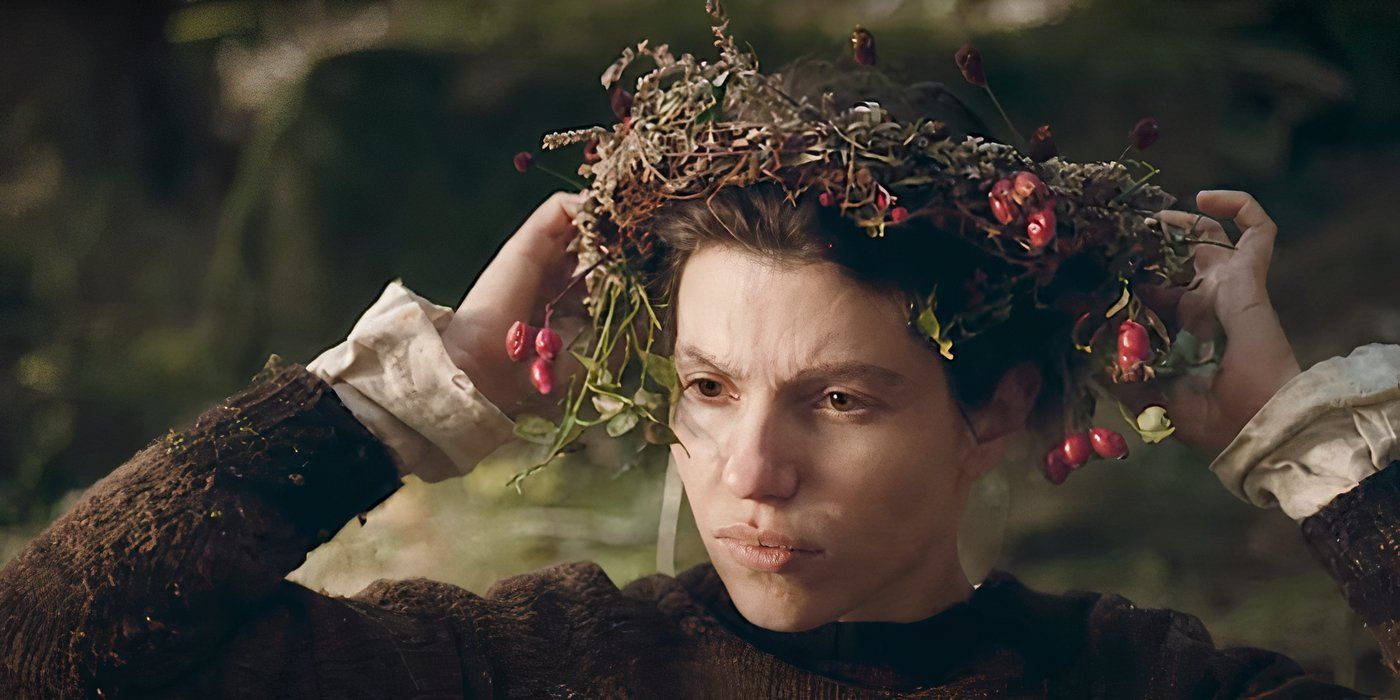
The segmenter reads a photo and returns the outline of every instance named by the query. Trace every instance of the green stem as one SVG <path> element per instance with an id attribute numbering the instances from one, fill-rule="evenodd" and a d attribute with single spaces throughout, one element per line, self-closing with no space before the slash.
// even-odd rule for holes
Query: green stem
<path id="1" fill-rule="evenodd" d="M 1000 102 L 995 95 L 989 84 L 985 84 L 984 88 L 987 93 L 1006 124 L 1023 148 L 1027 146 L 1027 141 L 1016 128 L 1014 124 Z"/>
<path id="2" fill-rule="evenodd" d="M 557 178 L 572 187 L 581 190 L 587 188 L 587 184 L 568 175 L 559 172 L 542 164 L 536 163 L 533 167 Z"/>

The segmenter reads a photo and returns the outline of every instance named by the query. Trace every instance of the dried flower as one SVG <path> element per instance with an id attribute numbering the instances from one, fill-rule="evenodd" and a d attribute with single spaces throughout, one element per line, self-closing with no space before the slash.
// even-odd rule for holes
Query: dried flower
<path id="1" fill-rule="evenodd" d="M 1144 150 L 1157 141 L 1160 135 L 1159 124 L 1155 118 L 1146 117 L 1139 120 L 1132 128 L 1129 135 L 1132 145 L 1140 151 Z"/>
<path id="2" fill-rule="evenodd" d="M 872 33 L 857 24 L 851 35 L 851 41 L 854 60 L 861 66 L 874 66 L 876 62 L 876 52 L 874 39 Z"/>
<path id="3" fill-rule="evenodd" d="M 584 159 L 586 163 L 591 164 L 599 162 L 601 158 L 598 153 L 598 141 L 597 137 L 593 137 L 586 142 L 584 150 Z"/>
<path id="4" fill-rule="evenodd" d="M 610 105 L 613 112 L 619 120 L 629 120 L 634 98 L 632 94 L 619 86 L 612 89 L 610 96 Z"/>
<path id="5" fill-rule="evenodd" d="M 967 82 L 980 87 L 985 87 L 987 83 L 985 72 L 980 54 L 970 43 L 965 43 L 955 54 L 955 62 Z"/>
<path id="6" fill-rule="evenodd" d="M 1049 124 L 1038 127 L 1031 138 L 1028 155 L 1034 162 L 1044 162 L 1059 155 Z"/>
<path id="7" fill-rule="evenodd" d="M 514 156 L 513 163 L 516 170 L 521 173 L 525 173 L 530 168 L 533 163 L 534 158 L 533 154 L 527 151 L 521 151 Z"/>

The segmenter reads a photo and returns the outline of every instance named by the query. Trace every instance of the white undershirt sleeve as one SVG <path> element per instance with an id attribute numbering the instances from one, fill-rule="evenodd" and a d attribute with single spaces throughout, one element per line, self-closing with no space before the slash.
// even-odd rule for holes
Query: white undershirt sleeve
<path id="1" fill-rule="evenodd" d="M 1234 441 L 1213 461 L 1210 468 L 1234 495 L 1261 508 L 1277 507 L 1297 522 L 1318 512 L 1339 495 L 1356 487 L 1360 482 L 1400 458 L 1396 426 L 1400 424 L 1400 345 L 1371 344 L 1358 348 L 1346 357 L 1335 357 L 1315 365 L 1291 380 L 1253 417 Z"/>
<path id="2" fill-rule="evenodd" d="M 394 281 L 361 317 L 344 342 L 328 350 L 309 363 L 307 368 L 328 382 L 355 416 L 389 449 L 401 473 L 412 473 L 430 483 L 469 473 L 479 461 L 513 438 L 514 422 L 485 398 L 450 358 L 440 335 L 454 315 L 451 309 L 431 303 Z"/>

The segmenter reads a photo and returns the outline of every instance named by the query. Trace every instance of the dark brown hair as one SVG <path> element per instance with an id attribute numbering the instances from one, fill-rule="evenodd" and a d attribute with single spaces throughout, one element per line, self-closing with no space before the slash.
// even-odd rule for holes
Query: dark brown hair
<path id="1" fill-rule="evenodd" d="M 695 252 L 708 245 L 730 245 L 757 257 L 794 265 L 823 261 L 835 262 L 855 280 L 906 304 L 917 298 L 925 298 L 937 285 L 939 308 L 958 308 L 976 293 L 973 280 L 978 273 L 995 274 L 1003 262 L 979 250 L 956 233 L 942 230 L 925 219 L 913 218 L 889 229 L 884 237 L 873 239 L 832 209 L 819 206 L 814 192 L 792 200 L 777 183 L 763 183 L 741 188 L 725 188 L 710 198 L 671 203 L 659 212 L 652 226 L 664 249 L 653 275 L 653 288 L 666 300 L 667 332 L 675 332 L 675 293 L 684 265 Z M 1064 314 L 1020 300 L 1007 320 L 955 345 L 953 358 L 945 366 L 956 401 L 971 409 L 985 404 L 1008 369 L 1026 361 L 1038 366 L 1044 381 L 1035 412 L 1041 421 L 1054 417 L 1061 391 L 1057 349 L 1065 344 L 1070 321 Z M 901 120 L 924 118 L 943 120 L 957 137 L 983 131 L 975 117 L 940 84 L 922 83 L 901 88 L 877 72 L 862 68 L 838 68 L 825 63 L 805 62 L 784 70 L 785 82 L 793 93 L 818 98 L 821 92 L 832 92 L 838 105 L 877 100 Z"/>

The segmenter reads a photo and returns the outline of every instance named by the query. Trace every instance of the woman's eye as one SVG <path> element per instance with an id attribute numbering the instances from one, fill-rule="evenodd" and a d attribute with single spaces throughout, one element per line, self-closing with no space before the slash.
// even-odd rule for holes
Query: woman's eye
<path id="1" fill-rule="evenodd" d="M 849 412 L 859 408 L 857 400 L 851 395 L 845 392 L 837 391 L 830 391 L 825 394 L 824 398 L 828 405 L 834 410 L 838 412 Z"/>
<path id="2" fill-rule="evenodd" d="M 723 394 L 723 387 L 717 380 L 701 378 L 694 381 L 691 385 L 696 387 L 703 396 L 710 398 L 717 398 Z"/>

